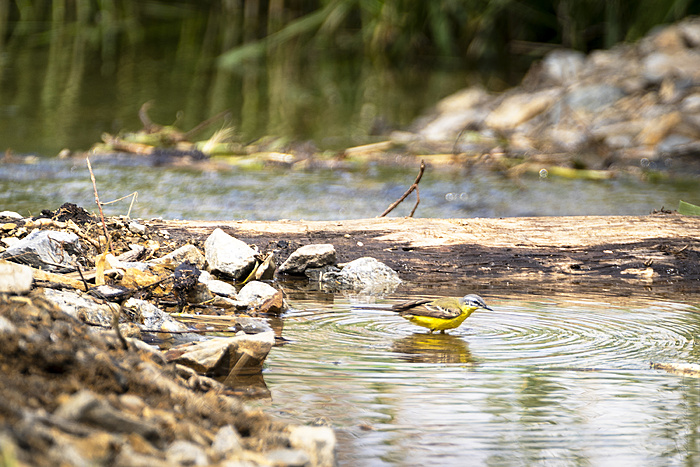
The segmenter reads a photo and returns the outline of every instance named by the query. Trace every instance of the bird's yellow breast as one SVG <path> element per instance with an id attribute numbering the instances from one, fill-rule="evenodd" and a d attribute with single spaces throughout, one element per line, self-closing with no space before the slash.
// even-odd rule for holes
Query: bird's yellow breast
<path id="1" fill-rule="evenodd" d="M 464 307 L 461 314 L 453 318 L 448 319 L 416 315 L 405 315 L 404 317 L 414 324 L 423 327 L 430 329 L 432 331 L 440 331 L 452 329 L 459 327 L 467 317 L 469 317 L 476 307 Z"/>

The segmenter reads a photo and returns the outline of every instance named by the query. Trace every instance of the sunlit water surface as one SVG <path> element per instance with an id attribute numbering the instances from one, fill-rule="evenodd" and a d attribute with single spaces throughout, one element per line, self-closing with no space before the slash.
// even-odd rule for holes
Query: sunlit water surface
<path id="1" fill-rule="evenodd" d="M 255 170 L 220 165 L 187 167 L 155 166 L 141 157 L 94 158 L 92 164 L 101 202 L 107 202 L 138 192 L 138 197 L 130 213 L 132 218 L 150 218 L 210 220 L 272 220 L 285 219 L 328 220 L 376 217 L 405 192 L 417 175 L 418 168 L 404 168 L 373 164 L 349 169 L 296 171 L 286 168 Z M 647 183 L 627 178 L 597 182 L 528 176 L 515 181 L 498 173 L 455 167 L 441 169 L 429 167 L 420 183 L 420 203 L 414 216 L 440 218 L 563 215 L 645 215 L 655 209 L 676 208 L 680 199 L 696 203 L 700 198 L 700 185 L 694 180 L 663 183 Z M 85 159 L 38 158 L 34 164 L 0 163 L 0 210 L 14 210 L 23 215 L 37 214 L 44 209 L 56 209 L 65 202 L 74 203 L 96 212 L 94 191 Z M 105 206 L 105 215 L 127 215 L 131 198 Z M 415 202 L 414 193 L 390 215 L 407 216 Z"/>
<path id="2" fill-rule="evenodd" d="M 700 315 L 694 305 L 653 300 L 616 301 L 611 305 L 601 297 L 571 299 L 510 297 L 489 293 L 485 298 L 495 311 L 477 311 L 459 328 L 444 335 L 429 335 L 389 311 L 356 308 L 359 300 L 337 296 L 329 303 L 300 299 L 290 301 L 293 309 L 286 314 L 283 334 L 292 343 L 272 349 L 263 374 L 273 400 L 255 402 L 282 419 L 304 424 L 327 423 L 335 429 L 339 440 L 338 452 L 340 465 L 504 465 L 698 465 L 700 461 L 700 379 L 673 375 L 650 367 L 650 362 L 673 363 L 700 363 L 700 351 L 695 342 L 700 330 Z M 390 296 L 379 303 L 394 304 L 399 298 Z"/>

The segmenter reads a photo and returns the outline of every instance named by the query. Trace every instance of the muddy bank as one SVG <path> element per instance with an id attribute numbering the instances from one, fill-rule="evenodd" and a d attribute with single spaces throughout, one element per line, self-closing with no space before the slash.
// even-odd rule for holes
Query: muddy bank
<path id="1" fill-rule="evenodd" d="M 334 243 L 341 263 L 363 256 L 375 257 L 400 273 L 402 279 L 419 284 L 448 284 L 470 286 L 477 284 L 488 286 L 508 284 L 516 287 L 559 288 L 565 285 L 582 288 L 603 286 L 621 290 L 653 286 L 688 292 L 698 289 L 700 282 L 700 218 L 662 212 L 646 216 L 610 216 L 479 219 L 446 219 L 380 218 L 324 222 L 300 221 L 256 222 L 241 221 L 223 222 L 184 221 L 150 222 L 152 227 L 166 231 L 174 238 L 198 242 L 217 227 L 246 242 L 262 249 L 276 249 L 280 262 L 300 245 L 312 243 Z"/>

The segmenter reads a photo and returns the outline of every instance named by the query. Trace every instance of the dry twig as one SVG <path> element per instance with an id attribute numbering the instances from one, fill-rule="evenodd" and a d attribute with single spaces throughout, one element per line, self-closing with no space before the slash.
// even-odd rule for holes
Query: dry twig
<path id="1" fill-rule="evenodd" d="M 423 175 L 425 168 L 425 164 L 423 160 L 421 160 L 420 169 L 419 173 L 414 182 L 409 188 L 398 200 L 393 203 L 380 215 L 377 217 L 385 217 L 389 213 L 405 199 L 409 194 L 415 190 L 417 194 L 417 199 L 415 204 L 413 208 L 408 217 L 412 217 L 416 210 L 420 200 L 418 185 Z"/>
<path id="2" fill-rule="evenodd" d="M 97 192 L 96 182 L 92 168 L 90 163 L 89 158 L 86 158 L 88 168 L 90 173 L 91 179 L 93 185 L 95 196 L 95 200 L 98 206 L 105 236 L 107 241 L 108 247 L 108 251 L 112 253 L 112 249 L 111 240 L 107 228 L 103 213 L 102 206 L 99 200 L 98 191 Z"/>

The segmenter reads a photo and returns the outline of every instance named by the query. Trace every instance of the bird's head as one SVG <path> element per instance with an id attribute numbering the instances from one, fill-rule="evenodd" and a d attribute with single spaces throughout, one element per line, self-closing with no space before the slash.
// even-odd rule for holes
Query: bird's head
<path id="1" fill-rule="evenodd" d="M 483 308 L 487 310 L 494 311 L 486 305 L 484 301 L 480 296 L 473 294 L 469 294 L 460 299 L 460 303 L 464 306 L 468 306 L 478 308 Z"/>

